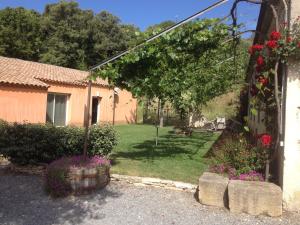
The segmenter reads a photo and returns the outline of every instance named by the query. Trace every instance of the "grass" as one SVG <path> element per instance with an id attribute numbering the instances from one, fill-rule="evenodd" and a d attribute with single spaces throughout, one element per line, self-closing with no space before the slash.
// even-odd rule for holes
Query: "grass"
<path id="1" fill-rule="evenodd" d="M 218 137 L 220 135 L 216 133 L 200 133 L 194 134 L 190 137 L 174 134 L 171 127 L 161 128 L 159 130 L 159 143 L 157 147 L 155 145 L 155 141 L 156 127 L 149 125 L 121 125 L 115 127 L 119 134 L 119 144 L 114 150 L 112 156 L 113 162 L 112 173 L 124 174 L 126 175 L 150 177 L 155 177 L 193 183 L 197 183 L 199 177 L 207 167 L 209 162 L 204 156 Z"/>
<path id="2" fill-rule="evenodd" d="M 238 87 L 235 91 L 224 94 L 213 99 L 206 104 L 202 109 L 202 113 L 208 120 L 212 120 L 219 116 L 225 117 L 226 119 L 235 117 L 237 113 L 238 102 L 239 94 L 239 89 Z"/>

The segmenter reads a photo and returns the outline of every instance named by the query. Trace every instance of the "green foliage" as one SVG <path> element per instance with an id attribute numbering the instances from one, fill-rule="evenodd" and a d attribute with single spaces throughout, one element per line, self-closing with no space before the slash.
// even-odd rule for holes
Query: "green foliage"
<path id="1" fill-rule="evenodd" d="M 128 89 L 133 92 L 135 96 L 143 97 L 144 96 L 150 99 L 156 98 L 160 99 L 164 102 L 169 101 L 180 112 L 186 112 L 197 109 L 213 98 L 230 90 L 231 86 L 243 80 L 244 74 L 244 68 L 248 54 L 240 50 L 245 48 L 241 44 L 238 49 L 237 65 L 233 65 L 233 60 L 226 60 L 232 56 L 232 44 L 223 44 L 224 40 L 230 38 L 228 33 L 229 27 L 225 24 L 212 25 L 218 20 L 212 20 L 199 20 L 189 23 L 170 32 L 123 57 L 114 63 L 102 68 L 96 76 L 101 76 L 108 79 L 114 85 Z M 143 34 L 145 38 L 160 31 L 160 26 L 151 28 Z M 237 74 L 234 67 L 237 66 Z"/>
<path id="2" fill-rule="evenodd" d="M 115 146 L 117 145 L 117 140 L 116 136 L 117 136 L 116 132 L 112 127 L 108 125 L 100 126 L 95 125 L 91 127 L 90 138 L 90 145 L 89 154 L 92 155 L 109 155 L 114 147 Z"/>
<path id="3" fill-rule="evenodd" d="M 7 8 L 0 11 L 0 55 L 13 57 L 30 60 L 38 60 L 39 56 L 40 47 L 42 42 L 41 39 L 40 21 L 41 17 L 38 13 L 32 10 L 27 10 L 23 8 Z"/>
<path id="4" fill-rule="evenodd" d="M 265 167 L 265 163 L 267 159 L 268 155 L 267 149 L 260 148 L 250 144 L 248 139 L 244 135 L 238 134 L 230 134 L 229 132 L 225 132 L 220 138 L 214 146 L 213 151 L 214 157 L 218 163 L 223 163 L 232 167 L 236 169 L 238 174 L 246 173 L 250 171 L 257 171 L 262 172 Z"/>
<path id="5" fill-rule="evenodd" d="M 131 25 L 123 25 L 117 17 L 105 11 L 95 14 L 90 10 L 83 10 L 79 8 L 78 3 L 71 1 L 60 1 L 59 3 L 51 4 L 46 6 L 43 14 L 22 8 L 7 8 L 0 11 L 0 55 L 42 62 L 72 68 L 85 69 L 105 59 L 135 43 L 137 38 L 135 34 L 138 29 Z"/>
<path id="6" fill-rule="evenodd" d="M 84 129 L 77 127 L 55 127 L 51 125 L 29 124 L 14 124 L 12 125 L 1 123 L 0 128 L 0 132 L 1 136 L 0 141 L 0 154 L 10 159 L 14 163 L 24 165 L 29 164 L 48 163 L 63 156 L 81 155 L 84 141 Z M 105 155 L 109 154 L 116 143 L 116 136 L 112 127 L 108 126 L 94 126 L 91 130 L 91 141 L 89 144 L 89 155 Z"/>

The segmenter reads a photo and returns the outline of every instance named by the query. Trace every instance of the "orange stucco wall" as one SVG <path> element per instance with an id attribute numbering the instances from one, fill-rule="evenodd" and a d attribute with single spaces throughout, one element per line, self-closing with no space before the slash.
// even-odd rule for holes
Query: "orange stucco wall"
<path id="1" fill-rule="evenodd" d="M 38 123 L 44 123 L 46 118 L 45 115 L 46 113 L 47 89 L 29 88 L 17 86 L 8 86 L 0 85 L 0 118 L 9 122 L 17 122 L 21 123 L 27 121 L 25 122 Z"/>
<path id="2" fill-rule="evenodd" d="M 44 123 L 46 119 L 47 93 L 51 93 L 68 94 L 67 110 L 67 125 L 83 126 L 86 111 L 86 107 L 88 88 L 84 86 L 79 86 L 47 82 L 49 86 L 48 90 L 44 89 L 30 88 L 20 88 L 16 86 L 0 86 L 0 118 L 10 122 L 23 122 L 25 121 L 33 123 Z M 116 100 L 115 113 L 115 123 L 135 123 L 136 117 L 136 108 L 137 104 L 136 99 L 132 98 L 131 93 L 124 90 L 119 92 L 119 96 Z M 99 97 L 98 118 L 98 122 L 107 122 L 112 123 L 113 119 L 113 89 L 96 85 L 92 85 L 91 97 Z"/>

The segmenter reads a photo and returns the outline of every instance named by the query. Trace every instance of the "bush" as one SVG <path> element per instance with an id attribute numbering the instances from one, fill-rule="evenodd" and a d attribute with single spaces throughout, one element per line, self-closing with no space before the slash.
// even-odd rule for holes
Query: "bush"
<path id="1" fill-rule="evenodd" d="M 222 136 L 214 146 L 213 153 L 217 163 L 222 163 L 230 166 L 236 169 L 237 175 L 250 172 L 251 171 L 257 171 L 261 172 L 264 170 L 266 161 L 268 156 L 268 154 L 265 149 L 257 147 L 249 143 L 248 139 L 244 135 L 238 134 L 234 134 L 226 132 Z"/>
<path id="2" fill-rule="evenodd" d="M 77 190 L 73 190 L 72 185 L 73 180 L 71 171 L 75 168 L 98 168 L 102 167 L 109 168 L 110 164 L 109 160 L 98 156 L 89 157 L 85 158 L 82 156 L 75 156 L 71 157 L 64 157 L 57 160 L 49 164 L 46 170 L 45 175 L 45 186 L 46 190 L 51 196 L 56 197 L 64 197 Z M 98 178 L 101 179 L 101 177 Z"/>
<path id="3" fill-rule="evenodd" d="M 64 156 L 72 156 L 81 154 L 83 150 L 84 138 L 84 129 L 77 127 L 55 127 L 51 125 L 31 124 L 8 124 L 4 122 L 0 122 L 0 154 L 10 159 L 14 163 L 22 165 L 33 164 L 48 163 Z M 111 126 L 106 125 L 104 126 L 94 126 L 91 129 L 91 140 L 89 144 L 88 154 L 92 156 L 97 154 L 104 155 L 108 155 L 112 150 L 116 143 L 116 137 L 115 132 Z"/>
<path id="4" fill-rule="evenodd" d="M 92 155 L 103 155 L 105 156 L 110 154 L 113 148 L 113 147 L 117 145 L 116 132 L 111 126 L 107 125 L 102 126 L 102 127 L 95 125 L 91 127 L 90 136 L 90 143 L 89 154 Z"/>

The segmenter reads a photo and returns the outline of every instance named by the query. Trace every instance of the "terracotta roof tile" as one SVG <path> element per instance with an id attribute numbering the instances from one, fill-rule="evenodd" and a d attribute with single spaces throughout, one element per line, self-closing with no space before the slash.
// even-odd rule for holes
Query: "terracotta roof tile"
<path id="1" fill-rule="evenodd" d="M 0 56 L 0 83 L 15 84 L 28 85 L 32 86 L 45 87 L 45 88 L 49 86 L 46 82 L 48 81 L 61 83 L 78 85 L 82 85 L 86 86 L 87 84 L 86 78 L 87 78 L 89 72 L 72 69 L 51 65 L 40 63 L 22 60 L 13 58 L 9 58 Z M 99 85 L 108 86 L 108 82 L 102 79 L 98 79 L 94 83 Z"/>

